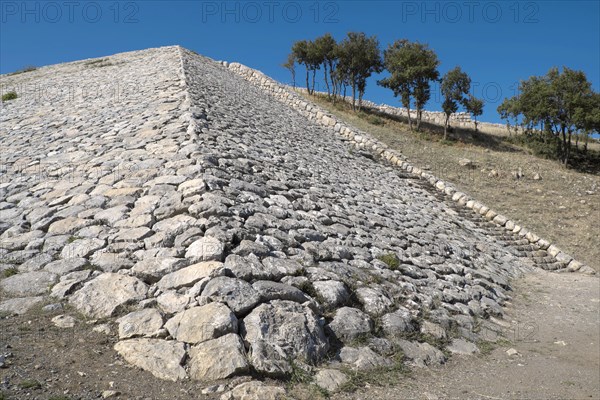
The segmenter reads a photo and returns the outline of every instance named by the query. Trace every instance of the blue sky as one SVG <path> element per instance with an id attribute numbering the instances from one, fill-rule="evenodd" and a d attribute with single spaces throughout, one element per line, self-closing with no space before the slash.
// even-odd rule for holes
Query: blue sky
<path id="1" fill-rule="evenodd" d="M 585 71 L 596 91 L 600 89 L 600 1 L 343 1 L 312 0 L 304 1 L 269 0 L 249 1 L 122 1 L 108 0 L 86 1 L 18 1 L 0 0 L 0 73 L 7 73 L 29 65 L 46 65 L 158 46 L 178 44 L 218 60 L 237 61 L 258 69 L 283 82 L 290 82 L 290 74 L 280 66 L 294 41 L 314 38 L 329 31 L 339 41 L 350 31 L 360 31 L 377 36 L 383 49 L 394 40 L 402 38 L 428 43 L 437 53 L 441 61 L 441 74 L 458 65 L 472 77 L 475 95 L 487 100 L 482 121 L 500 122 L 496 110 L 504 97 L 512 96 L 520 79 L 543 74 L 552 66 L 564 66 Z M 376 86 L 376 80 L 384 76 L 386 72 L 369 80 L 365 98 L 377 102 L 399 105 L 390 90 Z M 434 89 L 428 109 L 441 110 L 438 90 Z"/>

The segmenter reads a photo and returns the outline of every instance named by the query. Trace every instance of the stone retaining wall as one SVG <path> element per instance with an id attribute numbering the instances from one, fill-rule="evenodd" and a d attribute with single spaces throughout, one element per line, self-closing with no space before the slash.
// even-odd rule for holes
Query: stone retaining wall
<path id="1" fill-rule="evenodd" d="M 450 126 L 455 127 L 469 129 L 475 129 L 475 124 L 469 113 L 465 112 L 457 113 L 451 114 L 450 119 Z M 484 122 L 478 121 L 477 126 L 478 131 L 491 134 L 505 136 L 509 134 L 506 125 L 497 123 Z M 405 108 L 400 108 L 382 104 L 376 104 L 372 102 L 368 102 L 362 101 L 368 106 L 381 112 L 389 115 L 406 117 L 407 113 Z M 442 112 L 428 111 L 422 111 L 422 121 L 439 126 L 444 126 L 445 122 L 445 114 Z M 411 118 L 416 118 L 416 110 L 411 110 Z"/>
<path id="2" fill-rule="evenodd" d="M 362 105 L 389 115 L 407 117 L 407 109 L 403 107 L 395 107 L 385 104 L 380 104 L 367 100 L 362 99 Z M 450 123 L 456 126 L 468 128 L 474 127 L 470 114 L 466 112 L 452 113 L 450 119 Z M 422 121 L 425 122 L 437 125 L 444 125 L 445 119 L 445 115 L 443 112 L 422 110 Z M 410 115 L 412 119 L 416 119 L 417 115 L 417 111 L 413 109 L 410 110 Z M 347 96 L 342 99 L 351 104 L 352 102 L 352 97 Z M 303 88 L 296 88 L 297 91 L 308 92 Z M 326 95 L 326 92 L 317 92 Z"/>
<path id="3" fill-rule="evenodd" d="M 469 129 L 475 129 L 475 124 L 469 113 L 465 112 L 451 114 L 449 125 L 455 127 Z M 406 117 L 407 113 L 405 108 L 394 107 L 384 104 L 378 104 L 368 101 L 363 101 L 367 106 L 389 115 L 396 116 Z M 478 131 L 498 135 L 507 135 L 508 131 L 506 125 L 495 123 L 484 122 L 478 121 L 477 126 Z M 428 123 L 440 126 L 444 126 L 445 122 L 445 115 L 443 112 L 429 111 L 422 111 L 422 121 Z M 411 118 L 416 119 L 416 110 L 410 110 Z"/>
<path id="4" fill-rule="evenodd" d="M 363 100 L 362 105 L 388 115 L 396 117 L 398 116 L 407 118 L 407 109 L 403 107 L 395 107 L 385 104 L 378 104 L 367 100 Z M 510 134 L 505 124 L 478 121 L 477 128 L 479 132 L 487 133 L 495 135 L 505 136 Z M 450 126 L 467 129 L 475 129 L 475 124 L 468 112 L 451 113 L 450 120 Z M 422 121 L 431 124 L 443 127 L 445 123 L 445 113 L 438 111 L 432 111 L 422 110 Z M 417 118 L 417 111 L 411 108 L 410 115 L 413 120 Z M 343 99 L 349 103 L 352 103 L 352 99 L 349 95 Z M 296 88 L 293 90 L 298 90 L 302 92 L 308 92 L 303 88 Z M 325 95 L 327 92 L 317 92 Z M 293 89 L 289 86 L 287 86 L 288 90 Z"/>
<path id="5" fill-rule="evenodd" d="M 553 257 L 563 269 L 571 272 L 578 271 L 593 274 L 594 270 L 576 260 L 563 250 L 489 207 L 462 192 L 451 183 L 444 181 L 414 165 L 410 164 L 400 152 L 390 148 L 367 133 L 348 125 L 317 105 L 305 99 L 282 84 L 268 77 L 261 72 L 250 68 L 239 63 L 232 63 L 222 62 L 222 64 L 252 83 L 257 85 L 271 94 L 277 99 L 290 106 L 309 119 L 319 123 L 351 143 L 357 148 L 372 151 L 392 164 L 413 175 L 430 183 L 437 191 L 441 192 L 461 206 L 469 209 L 510 232 L 517 234 Z M 402 112 L 389 106 L 378 106 L 392 112 Z M 435 113 L 426 112 L 431 115 L 435 121 Z M 364 102 L 368 105 L 375 103 Z"/>

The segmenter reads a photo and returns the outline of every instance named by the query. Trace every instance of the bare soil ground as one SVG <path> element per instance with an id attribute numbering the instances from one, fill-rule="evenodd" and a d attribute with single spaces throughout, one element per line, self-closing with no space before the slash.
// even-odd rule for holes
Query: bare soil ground
<path id="1" fill-rule="evenodd" d="M 131 366 L 121 359 L 113 349 L 116 339 L 114 331 L 112 336 L 92 331 L 93 326 L 79 316 L 74 328 L 57 328 L 51 321 L 52 317 L 61 314 L 77 315 L 71 309 L 46 313 L 37 308 L 22 316 L 8 317 L 0 320 L 0 355 L 7 355 L 8 367 L 0 370 L 0 399 L 72 400 L 79 399 L 85 400 L 101 398 L 104 391 L 111 390 L 119 392 L 122 399 L 171 399 L 176 400 L 204 398 L 216 398 L 199 394 L 206 385 L 188 381 L 177 383 L 159 380 L 148 373 Z"/>
<path id="2" fill-rule="evenodd" d="M 409 132 L 407 124 L 395 119 L 382 118 L 371 114 L 352 112 L 346 104 L 333 105 L 325 99 L 310 96 L 310 100 L 314 101 L 335 115 L 401 152 L 414 165 L 427 169 L 440 178 L 453 183 L 461 190 L 558 246 L 578 260 L 600 272 L 600 174 L 581 172 L 563 167 L 559 162 L 540 158 L 533 155 L 524 148 L 504 142 L 500 136 L 464 131 L 451 135 L 452 140 L 444 142 L 439 128 L 428 126 L 423 133 Z M 462 167 L 458 161 L 464 158 L 474 161 L 475 168 Z M 513 174 L 520 170 L 524 176 L 517 180 Z M 590 149 L 596 149 L 598 144 L 592 143 Z M 537 173 L 541 180 L 533 179 Z M 600 169 L 597 164 L 592 170 Z"/>
<path id="3" fill-rule="evenodd" d="M 350 394 L 345 393 L 334 395 L 332 399 L 413 399 L 417 400 L 478 399 L 600 399 L 600 280 L 596 277 L 591 277 L 578 274 L 559 274 L 539 270 L 515 282 L 513 301 L 505 316 L 506 327 L 500 332 L 501 338 L 490 330 L 489 339 L 499 339 L 496 345 L 489 344 L 479 356 L 455 356 L 441 368 L 417 371 L 407 377 L 398 376 L 398 381 L 390 383 L 388 387 L 369 387 Z M 514 349 L 519 353 L 511 356 L 507 354 L 508 349 Z"/>

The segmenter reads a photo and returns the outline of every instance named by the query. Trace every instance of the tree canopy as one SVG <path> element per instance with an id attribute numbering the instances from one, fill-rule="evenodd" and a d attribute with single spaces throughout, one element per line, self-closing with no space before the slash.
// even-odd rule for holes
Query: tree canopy
<path id="1" fill-rule="evenodd" d="M 339 98 L 346 98 L 346 91 L 349 86 L 352 91 L 352 108 L 360 110 L 369 77 L 386 69 L 389 75 L 377 82 L 380 86 L 391 89 L 395 97 L 399 97 L 404 108 L 408 110 L 409 129 L 413 129 L 411 106 L 416 110 L 416 130 L 420 129 L 423 109 L 431 98 L 431 82 L 439 82 L 443 98 L 442 108 L 445 115 L 444 139 L 447 138 L 450 119 L 461 107 L 472 116 L 476 132 L 478 128 L 478 117 L 483 114 L 484 102 L 471 93 L 471 78 L 458 66 L 447 72 L 441 79 L 438 70 L 440 62 L 435 52 L 426 44 L 403 39 L 394 41 L 381 54 L 379 42 L 376 36 L 368 36 L 362 32 L 349 32 L 339 43 L 329 32 L 315 39 L 296 41 L 282 66 L 290 71 L 293 85 L 296 86 L 296 65 L 303 65 L 306 70 L 306 89 L 311 96 L 315 94 L 316 71 L 322 68 L 328 98 L 334 102 Z M 600 95 L 593 91 L 590 83 L 584 73 L 564 67 L 562 71 L 553 67 L 544 76 L 533 76 L 519 84 L 519 95 L 504 100 L 497 110 L 502 119 L 506 120 L 509 134 L 523 132 L 528 134 L 551 139 L 562 162 L 568 165 L 571 149 L 571 137 L 585 137 L 587 151 L 587 139 L 592 132 L 600 132 Z"/>
<path id="2" fill-rule="evenodd" d="M 355 108 L 356 96 L 358 91 L 358 99 L 359 109 L 361 108 L 362 98 L 366 89 L 366 83 L 368 78 L 375 72 L 381 72 L 383 68 L 380 55 L 379 42 L 375 36 L 367 37 L 363 32 L 349 32 L 344 40 L 340 43 L 338 51 L 339 62 L 338 67 L 342 76 L 352 88 L 353 98 L 353 108 Z"/>
<path id="3" fill-rule="evenodd" d="M 447 134 L 450 116 L 458 111 L 460 105 L 466 108 L 469 100 L 469 94 L 471 86 L 471 78 L 457 66 L 453 69 L 447 72 L 443 77 L 441 81 L 441 91 L 444 98 L 442 107 L 446 117 L 444 127 L 444 139 L 447 139 Z"/>
<path id="4" fill-rule="evenodd" d="M 589 134 L 594 131 L 599 133 L 600 109 L 600 95 L 592 90 L 591 84 L 587 79 L 585 73 L 564 67 L 562 72 L 554 66 L 543 76 L 533 76 L 519 84 L 519 95 L 505 100 L 497 109 L 502 118 L 519 126 L 524 130 L 530 133 L 534 131 L 550 135 L 556 142 L 558 146 L 558 155 L 563 164 L 567 165 L 570 157 L 572 136 L 577 133 Z"/>
<path id="5" fill-rule="evenodd" d="M 467 111 L 471 114 L 474 120 L 475 128 L 476 133 L 478 129 L 478 124 L 477 117 L 482 115 L 483 111 L 484 101 L 481 99 L 477 98 L 470 94 L 467 100 L 466 99 L 465 107 Z"/>
<path id="6" fill-rule="evenodd" d="M 296 56 L 293 52 L 289 54 L 288 55 L 286 60 L 282 65 L 282 66 L 290 71 L 292 78 L 292 83 L 294 88 L 296 87 L 296 83 L 295 79 L 296 73 L 296 68 L 295 70 L 297 60 Z"/>
<path id="7" fill-rule="evenodd" d="M 417 131 L 420 127 L 422 109 L 430 98 L 430 82 L 435 81 L 440 77 L 437 68 L 440 63 L 434 51 L 429 49 L 428 45 L 417 42 L 413 42 L 403 39 L 390 44 L 384 52 L 384 66 L 391 76 L 383 79 L 378 82 L 380 86 L 391 89 L 395 96 L 400 96 L 403 105 L 408 111 L 411 107 L 411 102 L 414 97 L 417 113 Z M 409 111 L 408 114 L 409 128 L 412 129 L 412 123 Z"/>
<path id="8" fill-rule="evenodd" d="M 336 41 L 330 33 L 326 33 L 326 34 L 314 40 L 314 44 L 318 59 L 323 66 L 324 70 L 324 80 L 327 88 L 328 96 L 335 95 L 336 93 L 335 71 L 337 64 L 337 56 L 338 46 Z"/>

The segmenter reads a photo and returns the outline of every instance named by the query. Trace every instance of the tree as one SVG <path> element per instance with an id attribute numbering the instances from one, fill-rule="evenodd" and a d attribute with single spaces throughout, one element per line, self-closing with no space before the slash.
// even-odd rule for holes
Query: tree
<path id="1" fill-rule="evenodd" d="M 337 86 L 336 91 L 345 101 L 346 95 L 347 88 L 351 83 L 351 79 L 350 74 L 344 62 L 344 57 L 348 57 L 345 54 L 346 49 L 342 45 L 338 46 L 336 53 L 337 55 L 338 65 L 334 73 L 335 77 L 335 81 Z"/>
<path id="2" fill-rule="evenodd" d="M 334 38 L 328 32 L 326 34 L 315 39 L 315 43 L 318 59 L 321 61 L 324 68 L 324 78 L 328 94 L 328 98 L 333 94 L 335 96 L 334 70 L 337 62 L 336 51 L 337 44 Z M 330 78 L 331 80 L 331 88 L 329 82 Z"/>
<path id="3" fill-rule="evenodd" d="M 516 135 L 518 132 L 519 121 L 518 102 L 518 98 L 514 97 L 505 99 L 497 109 L 497 110 L 500 115 L 501 119 L 506 120 L 507 128 L 510 138 L 511 134 L 511 126 L 514 126 Z M 511 120 L 513 123 L 511 125 Z"/>
<path id="4" fill-rule="evenodd" d="M 450 116 L 458 111 L 459 104 L 465 105 L 467 102 L 467 96 L 470 90 L 471 81 L 467 74 L 462 71 L 458 66 L 447 72 L 442 79 L 441 84 L 441 90 L 444 100 L 442 107 L 446 117 L 444 127 L 444 140 L 446 140 Z"/>
<path id="5" fill-rule="evenodd" d="M 321 51 L 318 45 L 313 41 L 307 41 L 307 66 L 312 72 L 312 88 L 309 93 L 314 95 L 315 85 L 316 72 L 321 66 L 324 60 L 324 56 Z"/>
<path id="6" fill-rule="evenodd" d="M 299 64 L 304 65 L 306 69 L 306 87 L 309 94 L 310 94 L 309 75 L 310 68 L 309 63 L 308 47 L 308 43 L 305 39 L 294 43 L 292 47 L 292 54 Z"/>
<path id="7" fill-rule="evenodd" d="M 351 56 L 349 53 L 349 48 L 345 42 L 341 42 L 336 49 L 336 59 L 338 60 L 338 64 L 335 73 L 335 80 L 338 85 L 338 89 L 337 89 L 345 101 L 347 86 L 351 86 L 351 75 L 350 70 L 351 60 Z"/>
<path id="8" fill-rule="evenodd" d="M 475 130 L 477 133 L 478 129 L 478 124 L 477 117 L 482 115 L 483 111 L 484 101 L 471 95 L 470 94 L 465 103 L 465 107 L 467 111 L 471 114 L 474 120 Z"/>
<path id="9" fill-rule="evenodd" d="M 375 72 L 381 72 L 382 66 L 378 39 L 374 36 L 368 37 L 363 33 L 349 32 L 346 37 L 341 43 L 338 50 L 338 70 L 341 70 L 340 76 L 348 82 L 352 86 L 353 108 L 356 111 L 356 95 L 358 90 L 359 109 L 361 108 L 362 102 L 362 98 L 366 89 L 366 83 L 368 78 Z"/>
<path id="10" fill-rule="evenodd" d="M 293 52 L 289 54 L 288 55 L 286 60 L 287 61 L 282 64 L 282 66 L 290 71 L 292 79 L 292 83 L 294 88 L 296 87 L 296 83 L 295 79 L 296 73 L 295 66 L 296 68 L 296 57 L 294 53 Z"/>
<path id="11" fill-rule="evenodd" d="M 322 62 L 322 59 L 318 49 L 314 42 L 303 40 L 295 42 L 292 48 L 292 53 L 297 62 L 305 66 L 306 70 L 306 86 L 309 94 L 314 94 L 315 80 L 316 70 L 319 69 Z M 310 85 L 309 80 L 310 71 L 312 74 L 312 86 Z"/>
<path id="12" fill-rule="evenodd" d="M 589 137 L 593 132 L 600 134 L 600 93 L 594 92 L 585 98 L 585 103 L 578 107 L 575 113 L 576 126 L 581 132 L 585 138 L 584 147 L 584 152 L 587 153 Z"/>
<path id="13" fill-rule="evenodd" d="M 571 141 L 574 134 L 587 132 L 586 135 L 597 129 L 598 94 L 592 90 L 590 82 L 582 71 L 577 71 L 564 67 L 562 72 L 555 67 L 550 69 L 546 75 L 537 77 L 531 77 L 519 84 L 519 95 L 504 101 L 498 110 L 502 118 L 506 118 L 512 116 L 520 119 L 520 125 L 528 132 L 536 131 L 547 132 L 557 144 L 558 157 L 565 166 L 569 163 L 571 151 Z"/>
<path id="14" fill-rule="evenodd" d="M 430 98 L 430 86 L 428 81 L 424 81 L 418 80 L 414 88 L 413 93 L 415 100 L 415 105 L 417 112 L 417 123 L 416 130 L 419 131 L 420 129 L 420 124 L 422 115 L 422 111 L 425 105 Z"/>
<path id="15" fill-rule="evenodd" d="M 420 126 L 422 110 L 431 96 L 430 82 L 440 79 L 437 69 L 439 61 L 434 51 L 428 48 L 428 45 L 417 42 L 413 42 L 403 39 L 393 42 L 384 52 L 384 66 L 391 76 L 377 82 L 381 86 L 393 90 L 395 96 L 400 96 L 403 107 L 407 109 L 409 127 L 412 131 L 412 123 L 410 112 L 412 98 L 414 98 L 417 114 L 416 129 L 420 130 Z"/>

